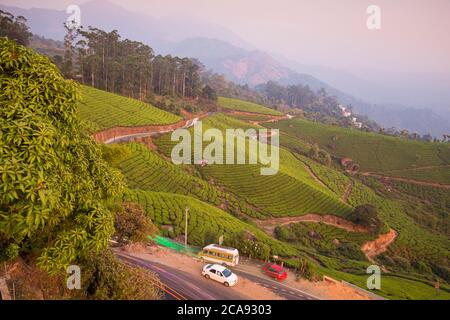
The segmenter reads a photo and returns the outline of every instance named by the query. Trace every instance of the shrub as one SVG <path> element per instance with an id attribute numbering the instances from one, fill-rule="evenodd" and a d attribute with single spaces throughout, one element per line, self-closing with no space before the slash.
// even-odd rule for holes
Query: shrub
<path id="1" fill-rule="evenodd" d="M 281 226 L 277 226 L 274 231 L 276 238 L 282 241 L 288 241 L 292 238 L 291 237 L 289 230 L 285 227 Z"/>
<path id="2" fill-rule="evenodd" d="M 411 264 L 409 260 L 403 257 L 398 256 L 394 256 L 393 259 L 397 266 L 402 269 L 402 270 L 406 272 L 407 271 L 411 268 Z"/>
<path id="3" fill-rule="evenodd" d="M 216 231 L 211 230 L 207 230 L 204 235 L 204 241 L 203 245 L 205 246 L 207 245 L 216 243 L 218 240 L 219 236 Z"/>
<path id="4" fill-rule="evenodd" d="M 121 242 L 126 238 L 131 241 L 136 242 L 141 242 L 147 239 L 148 236 L 157 233 L 157 228 L 153 224 L 151 220 L 146 215 L 144 211 L 140 205 L 133 203 L 128 202 L 124 202 L 121 210 L 116 214 L 115 223 L 115 228 L 117 237 L 119 242 Z"/>
<path id="5" fill-rule="evenodd" d="M 348 219 L 353 222 L 357 224 L 367 228 L 369 230 L 374 233 L 379 233 L 383 227 L 383 222 L 379 219 L 377 210 L 374 205 L 367 204 L 363 204 L 365 205 L 360 205 L 356 207 L 354 211 L 349 215 Z"/>
<path id="6" fill-rule="evenodd" d="M 353 243 L 347 242 L 343 242 L 345 243 L 342 243 L 337 246 L 337 250 L 340 255 L 347 258 L 357 260 L 365 260 L 365 257 L 361 250 L 359 246 Z"/>
<path id="7" fill-rule="evenodd" d="M 160 290 L 158 288 L 160 285 L 159 279 L 152 273 L 147 270 L 136 267 L 131 267 L 119 261 L 114 254 L 109 250 L 105 250 L 99 253 L 91 253 L 84 258 L 81 262 L 82 276 L 81 274 L 82 287 L 77 298 L 81 298 L 107 300 L 156 300 L 162 297 Z"/>
<path id="8" fill-rule="evenodd" d="M 10 244 L 6 249 L 4 254 L 5 256 L 5 260 L 9 261 L 13 260 L 17 258 L 20 252 L 20 248 L 17 244 L 13 243 L 14 244 Z"/>
<path id="9" fill-rule="evenodd" d="M 297 275 L 298 279 L 303 277 L 304 278 L 311 281 L 317 281 L 319 278 L 315 265 L 312 262 L 305 258 L 299 258 L 298 263 Z"/>
<path id="10" fill-rule="evenodd" d="M 131 151 L 127 146 L 123 145 L 109 145 L 103 144 L 102 147 L 103 158 L 112 166 L 116 167 L 119 163 L 127 158 L 131 155 Z"/>

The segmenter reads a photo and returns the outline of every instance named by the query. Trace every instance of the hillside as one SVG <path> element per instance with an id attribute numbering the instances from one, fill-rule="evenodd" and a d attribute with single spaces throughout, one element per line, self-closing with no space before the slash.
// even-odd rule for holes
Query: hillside
<path id="1" fill-rule="evenodd" d="M 79 105 L 79 112 L 81 119 L 94 124 L 98 130 L 119 126 L 161 125 L 174 123 L 182 119 L 180 117 L 140 101 L 110 93 L 87 86 L 81 86 L 82 95 L 82 99 Z"/>
<path id="2" fill-rule="evenodd" d="M 184 233 L 184 209 L 189 206 L 189 211 L 188 228 L 190 236 L 189 242 L 194 245 L 200 246 L 204 246 L 212 242 L 217 242 L 219 237 L 224 235 L 224 244 L 237 246 L 233 241 L 242 233 L 248 233 L 253 241 L 262 245 L 267 245 L 273 253 L 284 255 L 296 254 L 296 250 L 292 247 L 286 245 L 272 238 L 257 228 L 236 218 L 221 210 L 191 197 L 166 193 L 149 192 L 140 190 L 129 190 L 124 195 L 124 199 L 128 201 L 134 201 L 140 203 L 146 212 L 159 227 L 165 226 L 167 236 L 174 237 L 178 237 Z"/>
<path id="3" fill-rule="evenodd" d="M 445 135 L 442 141 L 404 131 L 386 130 L 356 113 L 345 103 L 354 99 L 307 74 L 293 72 L 264 52 L 230 47 L 226 41 L 203 38 L 179 40 L 200 27 L 174 20 L 171 27 L 187 25 L 180 38 L 167 39 L 164 33 L 149 34 L 149 30 L 162 28 L 155 19 L 138 26 L 142 14 L 134 14 L 106 2 L 93 1 L 81 5 L 86 18 L 105 28 L 68 29 L 64 44 L 28 33 L 25 19 L 0 11 L 0 79 L 0 123 L 2 130 L 0 137 L 0 264 L 0 301 L 12 291 L 13 299 L 91 299 L 102 300 L 161 299 L 236 298 L 232 288 L 227 289 L 200 276 L 201 262 L 196 263 L 192 274 L 186 276 L 178 258 L 168 263 L 133 260 L 126 253 L 166 252 L 160 248 L 171 243 L 186 260 L 196 261 L 195 253 L 208 244 L 220 242 L 239 251 L 240 263 L 229 268 L 239 276 L 239 289 L 253 296 L 245 281 L 287 299 L 314 298 L 307 289 L 300 295 L 293 294 L 294 284 L 341 286 L 359 290 L 342 281 L 367 289 L 368 266 L 380 266 L 383 284 L 374 293 L 390 299 L 450 299 L 450 146 Z M 138 28 L 145 41 L 149 37 L 194 57 L 200 52 L 207 65 L 218 65 L 236 84 L 205 68 L 193 58 L 159 54 L 148 44 L 124 38 Z M 31 9 L 33 28 L 60 33 L 64 11 Z M 271 261 L 289 270 L 289 278 L 281 285 L 261 273 L 261 263 Z M 247 130 L 240 149 L 229 129 Z M 184 165 L 174 160 L 182 133 Z M 115 19 L 128 26 L 123 34 L 113 29 Z M 73 267 L 77 290 L 72 290 L 67 275 Z M 247 279 L 242 273 L 246 267 L 255 267 Z M 426 114 L 414 120 L 426 126 Z M 95 17 L 105 4 L 102 17 Z M 199 158 L 191 152 L 204 151 Z M 188 291 L 198 291 L 199 295 L 191 296 Z M 218 46 L 209 51 L 212 42 Z"/>
<path id="4" fill-rule="evenodd" d="M 267 123 L 266 127 L 278 128 L 291 137 L 310 143 L 316 143 L 322 148 L 339 158 L 350 158 L 359 164 L 361 172 L 374 172 L 390 176 L 402 176 L 446 183 L 450 183 L 447 172 L 450 161 L 450 146 L 445 143 L 428 143 L 386 136 L 378 134 L 324 125 L 300 119 L 293 119 L 281 121 L 275 124 Z M 289 143 L 289 138 L 284 139 L 282 135 L 281 144 Z M 429 170 L 434 174 L 426 174 Z"/>
<path id="5" fill-rule="evenodd" d="M 304 254 L 318 262 L 317 272 L 330 275 L 362 285 L 358 271 L 368 262 L 361 249 L 367 241 L 376 241 L 377 235 L 345 231 L 341 228 L 312 222 L 289 223 L 289 217 L 294 221 L 299 217 L 315 213 L 324 217 L 335 216 L 348 217 L 357 205 L 372 204 L 378 208 L 380 217 L 386 225 L 381 232 L 386 234 L 390 228 L 398 232 L 398 236 L 385 252 L 374 258 L 392 271 L 391 275 L 382 292 L 385 296 L 405 299 L 420 296 L 417 287 L 424 292 L 430 292 L 434 275 L 445 277 L 446 264 L 439 266 L 443 259 L 447 259 L 448 231 L 445 218 L 436 218 L 438 222 L 433 225 L 431 215 L 437 215 L 443 207 L 438 205 L 431 207 L 423 202 L 432 200 L 446 205 L 447 198 L 435 188 L 421 189 L 422 198 L 411 198 L 411 189 L 400 182 L 387 186 L 377 184 L 377 178 L 352 176 L 344 173 L 337 164 L 325 166 L 307 156 L 312 143 L 318 143 L 320 147 L 339 157 L 350 156 L 361 165 L 361 170 L 371 170 L 387 174 L 387 169 L 398 168 L 399 174 L 414 164 L 418 166 L 443 165 L 442 157 L 445 144 L 424 143 L 318 124 L 300 119 L 291 119 L 263 125 L 281 129 L 280 170 L 275 176 L 260 176 L 260 165 L 232 165 L 174 166 L 168 158 L 175 143 L 170 140 L 170 132 L 153 138 L 154 149 L 150 150 L 142 144 L 131 143 L 120 147 L 128 150 L 123 158 L 117 159 L 117 165 L 125 176 L 130 190 L 123 199 L 131 199 L 142 204 L 148 214 L 168 237 L 182 236 L 182 208 L 187 204 L 193 209 L 192 225 L 190 225 L 191 243 L 200 246 L 222 233 L 226 234 L 225 239 L 235 237 L 244 229 L 248 230 L 260 241 L 267 244 L 283 256 L 291 250 L 298 250 L 298 255 Z M 203 129 L 214 128 L 223 131 L 228 128 L 264 128 L 254 123 L 264 119 L 244 114 L 229 115 L 217 113 L 203 119 Z M 274 110 L 238 100 L 232 109 L 258 114 L 271 114 Z M 276 228 L 267 234 L 266 224 L 277 223 L 278 219 L 286 219 L 282 228 Z M 412 289 L 408 294 L 402 293 L 398 289 L 403 282 Z M 386 159 L 386 164 L 375 161 L 377 156 Z M 202 215 L 203 227 L 198 226 L 198 215 Z M 296 266 L 296 259 L 285 262 Z M 328 145 L 333 141 L 337 145 L 331 149 Z"/>
<path id="6" fill-rule="evenodd" d="M 218 102 L 220 106 L 226 109 L 245 112 L 262 114 L 269 115 L 282 115 L 282 113 L 278 111 L 269 108 L 261 105 L 245 101 L 237 99 L 227 98 L 223 97 L 219 97 Z"/>

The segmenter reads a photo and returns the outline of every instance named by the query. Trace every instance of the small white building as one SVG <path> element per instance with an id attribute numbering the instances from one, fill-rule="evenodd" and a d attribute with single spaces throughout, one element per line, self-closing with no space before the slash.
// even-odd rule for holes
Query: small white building
<path id="1" fill-rule="evenodd" d="M 342 105 L 339 105 L 340 110 L 341 108 L 342 116 L 343 116 L 347 118 L 351 116 L 352 115 L 351 111 L 348 111 L 346 107 Z"/>

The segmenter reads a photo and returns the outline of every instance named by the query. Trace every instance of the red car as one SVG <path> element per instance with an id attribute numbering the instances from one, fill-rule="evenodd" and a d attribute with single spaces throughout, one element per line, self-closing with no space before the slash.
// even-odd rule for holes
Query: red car
<path id="1" fill-rule="evenodd" d="M 284 270 L 282 266 L 276 264 L 270 263 L 265 263 L 262 268 L 263 272 L 267 275 L 271 277 L 277 279 L 275 280 L 281 281 L 285 280 L 287 278 L 287 274 Z"/>

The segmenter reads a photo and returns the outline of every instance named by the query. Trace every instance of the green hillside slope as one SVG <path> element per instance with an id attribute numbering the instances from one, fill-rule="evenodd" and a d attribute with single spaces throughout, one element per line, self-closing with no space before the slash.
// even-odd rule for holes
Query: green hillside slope
<path id="1" fill-rule="evenodd" d="M 104 129 L 119 126 L 161 125 L 174 123 L 182 119 L 180 117 L 150 105 L 134 99 L 128 98 L 86 86 L 82 86 L 82 99 L 79 105 L 79 112 L 81 119 L 89 121 L 98 126 L 98 129 Z"/>
<path id="2" fill-rule="evenodd" d="M 220 106 L 226 109 L 230 109 L 231 110 L 247 112 L 263 114 L 272 115 L 282 115 L 282 113 L 273 109 L 257 104 L 237 99 L 221 97 L 219 97 L 218 101 Z"/>
<path id="3" fill-rule="evenodd" d="M 184 216 L 185 208 L 189 206 L 188 232 L 189 230 L 189 243 L 198 246 L 203 246 L 218 241 L 219 236 L 224 235 L 224 244 L 227 244 L 236 246 L 245 252 L 244 243 L 240 245 L 232 241 L 236 236 L 243 232 L 248 232 L 255 242 L 265 244 L 270 248 L 272 254 L 278 254 L 286 256 L 298 253 L 294 248 L 272 238 L 252 225 L 246 223 L 213 206 L 191 197 L 166 193 L 151 192 L 140 190 L 128 190 L 124 196 L 124 200 L 129 201 L 137 202 L 141 204 L 148 215 L 157 226 L 168 225 L 173 227 L 173 231 L 169 232 L 171 237 L 175 237 L 184 234 Z"/>
<path id="4" fill-rule="evenodd" d="M 434 180 L 433 176 L 440 176 L 440 182 L 450 182 L 447 178 L 442 178 L 440 174 L 435 172 L 430 176 L 412 170 L 410 174 L 397 172 L 395 170 L 413 169 L 432 166 L 441 168 L 432 169 L 441 173 L 450 171 L 448 167 L 443 167 L 450 164 L 450 145 L 442 143 L 428 143 L 403 139 L 338 127 L 329 126 L 300 119 L 292 119 L 263 125 L 267 127 L 277 128 L 288 134 L 290 138 L 294 137 L 309 143 L 317 143 L 323 149 L 339 157 L 349 157 L 360 165 L 361 171 L 376 172 L 394 176 L 399 175 L 406 175 L 414 178 Z"/>
<path id="5" fill-rule="evenodd" d="M 244 201 L 240 201 L 237 197 L 220 190 L 210 183 L 200 178 L 190 174 L 181 166 L 177 166 L 153 152 L 143 145 L 135 143 L 131 143 L 127 145 L 131 152 L 129 156 L 120 161 L 119 167 L 126 177 L 128 185 L 131 188 L 162 192 L 168 192 L 178 194 L 191 196 L 213 205 L 220 206 L 229 212 L 237 215 L 242 214 L 254 217 L 261 217 L 261 214 L 253 209 Z"/>

